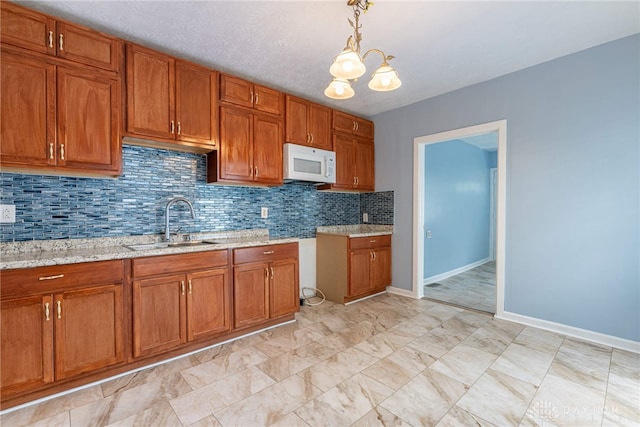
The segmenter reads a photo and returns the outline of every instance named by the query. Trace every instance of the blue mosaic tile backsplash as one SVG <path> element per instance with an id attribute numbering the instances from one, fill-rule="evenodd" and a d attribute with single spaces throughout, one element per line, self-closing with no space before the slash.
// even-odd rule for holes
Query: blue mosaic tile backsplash
<path id="1" fill-rule="evenodd" d="M 317 192 L 313 184 L 291 183 L 272 188 L 223 186 L 206 184 L 206 156 L 133 146 L 123 146 L 123 174 L 117 178 L 82 178 L 1 173 L 2 186 L 1 203 L 16 205 L 16 224 L 0 224 L 0 242 L 103 237 L 156 234 L 164 232 L 164 209 L 168 200 L 179 195 L 193 200 L 197 218 L 192 220 L 185 204 L 177 203 L 171 209 L 172 231 L 189 232 L 268 228 L 272 237 L 315 238 L 315 227 L 326 225 L 357 224 L 361 222 L 363 202 L 369 214 L 369 224 L 393 224 L 393 192 L 371 193 L 366 194 Z M 269 208 L 269 219 L 260 219 L 260 207 Z"/>

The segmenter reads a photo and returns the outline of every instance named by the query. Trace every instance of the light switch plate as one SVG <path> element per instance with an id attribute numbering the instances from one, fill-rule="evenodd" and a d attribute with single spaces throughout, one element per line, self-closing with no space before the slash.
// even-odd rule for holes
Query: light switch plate
<path id="1" fill-rule="evenodd" d="M 262 207 L 261 210 L 261 218 L 264 219 L 268 218 L 268 207 Z"/>
<path id="2" fill-rule="evenodd" d="M 0 223 L 15 223 L 15 205 L 6 205 L 2 204 L 4 205 L 0 205 Z"/>
<path id="3" fill-rule="evenodd" d="M 363 213 L 363 223 L 368 223 L 369 220 L 368 213 Z"/>

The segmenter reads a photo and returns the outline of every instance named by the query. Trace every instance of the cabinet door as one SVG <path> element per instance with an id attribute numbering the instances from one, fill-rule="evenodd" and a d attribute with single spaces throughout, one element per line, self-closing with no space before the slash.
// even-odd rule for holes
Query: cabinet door
<path id="1" fill-rule="evenodd" d="M 224 74 L 220 76 L 220 100 L 246 107 L 252 108 L 254 100 L 253 85 L 251 82 L 235 77 Z"/>
<path id="2" fill-rule="evenodd" d="M 43 62 L 43 61 L 3 52 L 2 56 L 0 77 L 2 94 L 1 101 L 2 120 L 0 122 L 0 158 L 3 165 L 34 166 L 55 165 L 56 152 L 55 127 L 55 66 Z M 6 2 L 2 2 L 3 8 Z"/>
<path id="3" fill-rule="evenodd" d="M 333 148 L 336 153 L 336 182 L 333 186 L 337 188 L 353 188 L 355 183 L 355 149 L 353 139 L 354 138 L 337 134 L 333 138 Z"/>
<path id="4" fill-rule="evenodd" d="M 230 306 L 230 285 L 226 268 L 198 272 L 188 275 L 187 294 L 187 320 L 188 340 L 192 341 L 210 337 L 223 332 L 229 331 L 231 327 Z"/>
<path id="5" fill-rule="evenodd" d="M 174 85 L 174 58 L 131 44 L 127 44 L 126 49 L 127 73 L 127 131 L 131 133 L 146 136 L 155 136 L 170 139 L 175 139 Z"/>
<path id="6" fill-rule="evenodd" d="M 254 181 L 263 183 L 274 184 L 282 184 L 283 180 L 282 176 L 283 172 L 282 147 L 283 143 L 282 138 L 282 122 L 280 118 L 273 117 L 265 115 L 254 115 L 253 124 L 253 151 Z"/>
<path id="7" fill-rule="evenodd" d="M 114 284 L 65 292 L 54 296 L 56 325 L 55 332 L 55 371 L 57 380 L 67 378 L 84 372 L 88 372 L 124 361 L 122 284 Z"/>
<path id="8" fill-rule="evenodd" d="M 286 109 L 285 122 L 286 142 L 302 145 L 310 145 L 310 134 L 307 128 L 308 108 L 308 101 L 292 96 L 286 96 Z"/>
<path id="9" fill-rule="evenodd" d="M 252 181 L 253 177 L 253 117 L 250 112 L 238 109 L 222 107 L 220 113 L 220 178 L 224 179 L 240 181 Z"/>
<path id="10" fill-rule="evenodd" d="M 119 43 L 116 38 L 106 36 L 95 31 L 79 26 L 60 21 L 57 21 L 57 32 L 55 44 L 57 56 L 65 58 L 69 60 L 95 67 L 117 71 L 118 67 L 118 59 Z"/>
<path id="11" fill-rule="evenodd" d="M 2 397 L 35 388 L 53 381 L 53 334 L 54 312 L 51 295 L 37 296 L 2 301 L 0 313 L 2 321 L 0 325 L 1 330 L 0 339 L 1 358 L 0 373 L 1 377 Z"/>
<path id="12" fill-rule="evenodd" d="M 271 263 L 270 268 L 270 292 L 269 290 L 270 300 L 269 309 L 271 318 L 293 313 L 299 310 L 299 296 L 298 264 L 297 260 L 290 259 L 278 260 Z"/>
<path id="13" fill-rule="evenodd" d="M 391 247 L 380 247 L 373 250 L 374 258 L 371 264 L 371 284 L 373 288 L 383 288 L 391 284 Z"/>
<path id="14" fill-rule="evenodd" d="M 58 165 L 70 167 L 118 173 L 121 168 L 120 107 L 120 96 L 121 92 L 119 80 L 105 77 L 100 74 L 74 69 L 58 67 Z"/>
<path id="15" fill-rule="evenodd" d="M 309 122 L 308 126 L 311 137 L 311 146 L 321 149 L 330 150 L 332 149 L 331 131 L 331 108 L 312 103 L 309 106 Z"/>
<path id="16" fill-rule="evenodd" d="M 185 300 L 184 296 L 186 285 L 184 275 L 170 275 L 156 278 L 137 280 L 133 282 L 133 344 L 134 357 L 149 355 L 163 352 L 174 348 L 186 342 L 186 325 Z"/>
<path id="17" fill-rule="evenodd" d="M 355 133 L 356 125 L 355 117 L 345 113 L 339 111 L 333 110 L 333 129 L 337 131 L 348 133 Z"/>
<path id="18" fill-rule="evenodd" d="M 234 267 L 234 328 L 240 328 L 247 327 L 268 320 L 269 318 L 269 273 L 268 264 L 264 263 L 252 263 L 250 264 L 245 264 Z"/>
<path id="19" fill-rule="evenodd" d="M 361 137 L 373 139 L 374 137 L 374 125 L 372 121 L 366 120 L 361 118 L 355 117 L 355 134 Z"/>
<path id="20" fill-rule="evenodd" d="M 178 61 L 176 65 L 176 126 L 177 138 L 182 141 L 201 143 L 214 146 L 217 141 L 217 73 L 193 65 Z"/>
<path id="21" fill-rule="evenodd" d="M 368 190 L 373 191 L 375 186 L 374 157 L 374 145 L 372 141 L 368 140 L 360 140 L 355 142 L 356 152 L 356 188 L 363 190 Z"/>
<path id="22" fill-rule="evenodd" d="M 348 296 L 354 296 L 368 292 L 370 289 L 370 266 L 372 258 L 371 251 L 366 249 L 362 250 L 349 251 L 349 277 Z"/>
<path id="23" fill-rule="evenodd" d="M 55 19 L 34 11 L 26 9 L 7 1 L 2 1 L 0 4 L 0 35 L 3 43 L 5 43 L 42 53 L 55 54 Z"/>
<path id="24" fill-rule="evenodd" d="M 284 107 L 284 97 L 282 93 L 276 90 L 258 85 L 254 85 L 253 90 L 254 108 L 260 111 L 280 115 L 283 113 Z"/>

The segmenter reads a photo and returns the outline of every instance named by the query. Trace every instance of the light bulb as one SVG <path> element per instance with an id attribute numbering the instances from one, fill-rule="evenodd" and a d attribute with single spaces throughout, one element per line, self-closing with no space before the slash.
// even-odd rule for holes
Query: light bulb
<path id="1" fill-rule="evenodd" d="M 343 71 L 347 73 L 352 71 L 353 69 L 353 63 L 349 61 L 347 61 L 343 63 L 342 66 Z"/>
<path id="2" fill-rule="evenodd" d="M 387 77 L 382 77 L 380 81 L 381 85 L 387 87 L 385 86 L 389 86 L 391 82 L 391 79 Z"/>
<path id="3" fill-rule="evenodd" d="M 335 88 L 336 95 L 343 95 L 344 93 L 344 87 L 340 85 Z"/>

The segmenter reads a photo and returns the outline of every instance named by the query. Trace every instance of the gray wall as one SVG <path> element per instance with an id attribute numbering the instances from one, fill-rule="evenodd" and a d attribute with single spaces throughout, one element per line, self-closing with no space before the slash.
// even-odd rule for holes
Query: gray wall
<path id="1" fill-rule="evenodd" d="M 640 35 L 635 35 L 373 117 L 376 124 L 376 181 L 380 191 L 394 190 L 396 205 L 393 263 L 393 283 L 397 288 L 410 289 L 412 277 L 412 230 L 413 138 L 501 119 L 507 119 L 507 166 L 505 311 L 511 312 L 640 342 L 640 124 Z"/>

